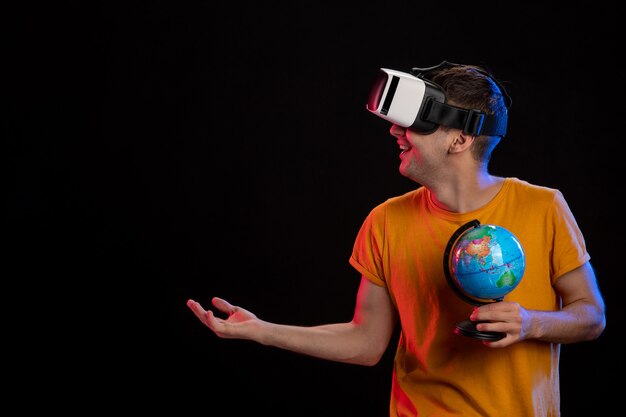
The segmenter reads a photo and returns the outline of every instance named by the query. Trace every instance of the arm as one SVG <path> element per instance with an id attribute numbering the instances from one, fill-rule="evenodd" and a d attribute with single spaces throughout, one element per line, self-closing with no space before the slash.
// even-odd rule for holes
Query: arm
<path id="1" fill-rule="evenodd" d="M 206 310 L 197 302 L 190 300 L 186 303 L 197 317 L 218 336 L 222 338 L 244 339 L 314 357 L 341 362 L 371 366 L 378 362 L 386 349 L 396 322 L 396 314 L 386 289 L 373 284 L 363 276 L 358 291 L 353 319 L 349 322 L 330 324 L 308 327 L 277 324 L 261 320 L 252 313 L 240 307 L 234 306 L 222 299 L 216 297 L 211 301 L 217 309 L 229 316 L 225 319 L 217 318 L 211 310 Z"/>
<path id="2" fill-rule="evenodd" d="M 587 263 L 561 276 L 556 282 L 555 288 L 562 300 L 562 308 L 558 311 L 549 311 L 527 310 L 517 303 L 510 302 L 492 303 L 476 309 L 471 316 L 471 320 L 488 320 L 494 323 L 478 324 L 477 329 L 487 331 L 498 331 L 506 333 L 506 337 L 498 342 L 484 343 L 491 347 L 503 347 L 527 339 L 534 339 L 548 342 L 564 344 L 592 340 L 600 336 L 605 327 L 605 305 L 597 284 L 595 273 L 591 265 Z"/>

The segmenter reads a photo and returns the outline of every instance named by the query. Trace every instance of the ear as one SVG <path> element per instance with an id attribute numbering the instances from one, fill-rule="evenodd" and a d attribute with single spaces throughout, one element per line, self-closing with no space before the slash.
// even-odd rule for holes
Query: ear
<path id="1" fill-rule="evenodd" d="M 474 141 L 476 136 L 465 133 L 461 131 L 456 131 L 452 141 L 449 148 L 449 153 L 457 153 L 462 152 L 469 148 Z"/>

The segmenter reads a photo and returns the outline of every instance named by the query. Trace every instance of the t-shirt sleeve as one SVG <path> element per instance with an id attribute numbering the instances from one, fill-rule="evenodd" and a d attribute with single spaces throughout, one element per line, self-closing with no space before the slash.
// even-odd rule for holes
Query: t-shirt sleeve
<path id="1" fill-rule="evenodd" d="M 349 259 L 349 263 L 359 272 L 373 283 L 380 286 L 386 286 L 384 275 L 383 255 L 384 251 L 385 222 L 385 210 L 383 205 L 379 205 L 370 212 L 364 221 L 356 237 L 352 253 Z"/>
<path id="2" fill-rule="evenodd" d="M 554 199 L 554 209 L 552 215 L 554 239 L 554 244 L 552 260 L 552 282 L 555 283 L 557 279 L 566 273 L 582 265 L 590 260 L 590 255 L 587 251 L 585 241 L 582 233 L 564 197 L 560 191 L 556 191 Z"/>

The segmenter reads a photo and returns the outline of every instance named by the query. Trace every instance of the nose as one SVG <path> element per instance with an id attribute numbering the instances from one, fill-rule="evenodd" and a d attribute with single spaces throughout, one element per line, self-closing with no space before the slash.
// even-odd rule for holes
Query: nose
<path id="1" fill-rule="evenodd" d="M 404 135 L 406 131 L 406 128 L 403 127 L 395 124 L 393 124 L 390 129 L 390 134 L 395 137 L 405 136 Z"/>

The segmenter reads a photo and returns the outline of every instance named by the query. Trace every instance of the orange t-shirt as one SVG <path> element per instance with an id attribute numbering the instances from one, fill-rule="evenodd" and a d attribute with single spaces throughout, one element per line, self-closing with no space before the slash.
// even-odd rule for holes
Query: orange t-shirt
<path id="1" fill-rule="evenodd" d="M 518 238 L 524 250 L 526 261 L 525 272 L 519 284 L 503 300 L 519 302 L 526 309 L 545 310 L 558 310 L 561 302 L 552 285 L 560 276 L 582 265 L 590 259 L 583 237 L 571 212 L 560 191 L 530 184 L 516 178 L 506 178 L 502 188 L 495 198 L 481 209 L 462 214 L 446 211 L 433 204 L 428 190 L 422 187 L 386 201 L 373 209 L 362 224 L 349 263 L 374 284 L 386 287 L 399 315 L 401 331 L 394 362 L 390 412 L 394 416 L 477 416 L 555 417 L 560 415 L 559 372 L 559 355 L 560 345 L 530 340 L 499 349 L 489 349 L 480 342 L 454 333 L 455 324 L 469 317 L 473 306 L 463 301 L 448 284 L 443 269 L 443 254 L 450 238 L 459 227 L 472 220 L 504 227 Z"/>

